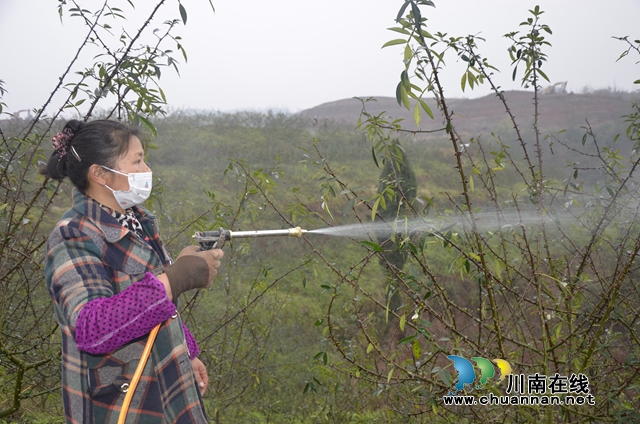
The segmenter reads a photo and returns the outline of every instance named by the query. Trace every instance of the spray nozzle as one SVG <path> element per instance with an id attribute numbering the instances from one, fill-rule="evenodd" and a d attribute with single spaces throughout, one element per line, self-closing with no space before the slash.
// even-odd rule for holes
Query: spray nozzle
<path id="1" fill-rule="evenodd" d="M 202 250 L 208 250 L 216 248 L 222 248 L 226 241 L 237 238 L 261 237 L 276 236 L 302 237 L 302 235 L 307 233 L 307 230 L 301 229 L 300 227 L 288 228 L 290 229 L 274 230 L 238 231 L 233 231 L 221 228 L 217 231 L 210 231 L 196 232 L 193 236 L 200 245 Z"/>

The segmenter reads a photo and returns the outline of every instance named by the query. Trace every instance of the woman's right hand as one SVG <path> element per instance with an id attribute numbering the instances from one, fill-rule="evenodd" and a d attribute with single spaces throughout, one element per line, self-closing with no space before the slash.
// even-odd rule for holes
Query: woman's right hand
<path id="1" fill-rule="evenodd" d="M 199 246 L 191 245 L 186 247 L 181 251 L 176 260 L 176 264 L 181 258 L 183 261 L 187 258 L 193 257 L 197 258 L 201 258 L 205 260 L 207 264 L 209 273 L 209 279 L 206 286 L 202 287 L 198 286 L 193 288 L 209 288 L 211 285 L 214 278 L 217 274 L 217 269 L 222 265 L 220 261 L 224 255 L 223 251 L 220 249 L 205 250 L 201 251 Z"/>
<path id="2" fill-rule="evenodd" d="M 210 287 L 220 265 L 220 261 L 225 253 L 220 249 L 216 249 L 200 251 L 198 246 L 192 245 L 183 249 L 174 263 L 165 268 L 165 272 L 168 278 L 171 289 L 173 299 L 177 299 L 181 293 L 194 289 L 210 288 Z"/>

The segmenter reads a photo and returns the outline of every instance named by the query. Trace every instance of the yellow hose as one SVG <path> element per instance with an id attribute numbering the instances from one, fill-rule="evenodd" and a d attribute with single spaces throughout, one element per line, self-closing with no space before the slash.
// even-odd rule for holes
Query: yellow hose
<path id="1" fill-rule="evenodd" d="M 161 323 L 154 327 L 149 334 L 148 340 L 141 356 L 140 361 L 134 373 L 124 400 L 121 409 L 118 421 L 118 424 L 124 424 L 133 395 L 138 384 L 148 359 L 156 337 L 162 323 Z"/>

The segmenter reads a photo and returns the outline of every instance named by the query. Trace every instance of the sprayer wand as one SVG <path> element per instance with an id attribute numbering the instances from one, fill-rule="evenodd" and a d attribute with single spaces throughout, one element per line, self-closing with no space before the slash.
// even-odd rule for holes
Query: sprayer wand
<path id="1" fill-rule="evenodd" d="M 195 232 L 193 237 L 200 245 L 202 250 L 208 250 L 216 248 L 222 248 L 226 241 L 238 238 L 267 237 L 274 236 L 281 236 L 300 237 L 308 231 L 298 227 L 293 228 L 276 230 L 235 231 L 233 231 L 221 228 L 217 231 L 211 231 Z"/>

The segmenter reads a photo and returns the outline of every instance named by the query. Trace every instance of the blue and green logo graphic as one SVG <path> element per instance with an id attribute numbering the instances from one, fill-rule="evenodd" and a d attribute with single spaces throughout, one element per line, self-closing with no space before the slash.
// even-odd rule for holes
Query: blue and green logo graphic
<path id="1" fill-rule="evenodd" d="M 464 389 L 468 385 L 472 385 L 476 379 L 476 375 L 473 363 L 464 357 L 454 355 L 450 355 L 446 357 L 452 361 L 455 369 L 458 373 L 458 378 L 455 387 L 455 391 L 450 393 L 451 396 Z M 495 371 L 493 364 L 490 360 L 480 357 L 473 357 L 472 359 L 477 365 L 481 372 L 480 378 L 475 388 L 481 388 L 490 379 L 494 377 Z M 500 380 L 503 380 L 512 373 L 511 365 L 506 360 L 500 359 L 494 359 L 495 364 L 500 368 Z"/>

